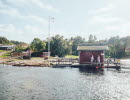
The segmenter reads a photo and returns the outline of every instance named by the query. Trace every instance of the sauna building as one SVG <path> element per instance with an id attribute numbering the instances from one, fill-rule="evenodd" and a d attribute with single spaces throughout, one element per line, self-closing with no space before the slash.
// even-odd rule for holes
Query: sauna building
<path id="1" fill-rule="evenodd" d="M 105 51 L 108 50 L 108 46 L 104 44 L 88 44 L 86 45 L 79 45 L 77 48 L 79 56 L 79 62 L 80 64 L 84 64 L 99 63 L 103 63 L 104 61 L 105 55 Z"/>

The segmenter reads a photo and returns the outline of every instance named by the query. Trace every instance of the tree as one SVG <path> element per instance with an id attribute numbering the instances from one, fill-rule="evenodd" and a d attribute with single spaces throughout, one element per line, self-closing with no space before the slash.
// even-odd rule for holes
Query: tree
<path id="1" fill-rule="evenodd" d="M 28 43 L 16 41 L 15 40 L 11 40 L 10 43 L 12 43 L 16 45 L 22 44 L 26 44 Z"/>
<path id="2" fill-rule="evenodd" d="M 78 53 L 77 49 L 78 45 L 86 43 L 85 38 L 80 37 L 82 36 L 78 36 L 74 38 L 71 38 L 71 41 L 73 41 L 72 50 L 72 54 L 74 55 L 78 55 Z"/>
<path id="3" fill-rule="evenodd" d="M 89 43 L 93 43 L 97 41 L 97 38 L 94 34 L 94 36 L 90 34 L 89 37 L 88 41 Z"/>
<path id="4" fill-rule="evenodd" d="M 50 43 L 51 54 L 52 56 L 56 56 L 56 55 L 60 57 L 62 57 L 69 53 L 70 50 L 68 41 L 66 40 L 68 39 L 64 39 L 63 36 L 57 35 L 53 37 L 52 36 Z"/>
<path id="5" fill-rule="evenodd" d="M 15 52 L 17 53 L 21 53 L 23 50 L 24 49 L 20 46 L 18 44 L 15 48 Z"/>
<path id="6" fill-rule="evenodd" d="M 110 53 L 106 53 L 111 57 L 114 57 L 114 51 L 117 59 L 118 58 L 126 57 L 126 55 L 127 55 L 125 51 L 127 47 L 129 47 L 130 40 L 130 36 L 125 37 L 121 38 L 118 36 L 114 37 L 111 37 L 108 41 L 109 51 L 108 52 Z"/>
<path id="7" fill-rule="evenodd" d="M 97 40 L 97 38 L 94 34 L 94 42 L 98 41 Z"/>
<path id="8" fill-rule="evenodd" d="M 33 51 L 34 49 L 34 52 L 43 52 L 41 51 L 45 50 L 46 43 L 41 40 L 38 38 L 34 38 L 34 40 L 32 41 L 30 46 Z"/>
<path id="9" fill-rule="evenodd" d="M 90 33 L 88 42 L 91 43 L 93 42 L 93 37 Z"/>
<path id="10" fill-rule="evenodd" d="M 117 42 L 119 39 L 120 41 L 120 37 L 118 36 L 114 36 L 116 37 L 112 37 L 108 40 L 108 44 L 113 44 Z"/>
<path id="11" fill-rule="evenodd" d="M 0 36 L 0 44 L 9 44 L 9 40 L 7 38 L 3 37 Z"/>

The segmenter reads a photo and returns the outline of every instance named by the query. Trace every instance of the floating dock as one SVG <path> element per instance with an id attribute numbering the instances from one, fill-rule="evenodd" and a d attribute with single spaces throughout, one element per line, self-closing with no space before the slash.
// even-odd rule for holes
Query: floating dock
<path id="1" fill-rule="evenodd" d="M 91 65 L 87 64 L 56 64 L 51 67 L 58 68 L 68 67 L 79 68 L 97 68 L 95 69 L 107 68 L 120 69 L 122 67 L 120 66 L 113 66 L 115 65 L 111 66 L 105 66 L 93 65 L 89 64 Z"/>
<path id="2" fill-rule="evenodd" d="M 100 69 L 107 68 L 120 69 L 121 67 L 120 63 L 116 62 L 110 62 L 112 63 L 108 62 L 101 63 L 95 62 L 91 62 L 93 63 L 88 62 L 88 64 L 79 64 L 78 59 L 77 60 L 75 59 L 57 59 L 59 60 L 51 61 L 49 62 L 54 64 L 53 65 L 52 67 L 57 68 L 69 67 L 78 68 L 91 68 Z"/>

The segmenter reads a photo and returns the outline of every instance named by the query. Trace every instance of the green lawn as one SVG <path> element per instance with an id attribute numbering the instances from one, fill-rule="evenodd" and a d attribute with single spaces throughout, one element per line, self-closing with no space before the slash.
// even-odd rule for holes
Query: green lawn
<path id="1" fill-rule="evenodd" d="M 79 58 L 79 56 L 73 55 L 66 55 L 65 58 Z"/>
<path id="2" fill-rule="evenodd" d="M 10 53 L 12 52 L 6 52 L 6 53 L 0 56 L 0 58 L 10 57 Z"/>
<path id="3" fill-rule="evenodd" d="M 0 50 L 0 52 L 5 52 L 7 50 Z"/>

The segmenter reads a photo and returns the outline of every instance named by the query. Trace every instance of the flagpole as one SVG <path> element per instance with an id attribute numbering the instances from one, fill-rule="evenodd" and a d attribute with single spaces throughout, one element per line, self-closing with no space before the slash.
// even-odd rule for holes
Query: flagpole
<path id="1" fill-rule="evenodd" d="M 48 60 L 50 57 L 50 35 L 51 33 L 50 34 L 51 26 L 51 20 L 55 21 L 54 20 L 54 17 L 49 16 L 48 21 Z"/>

